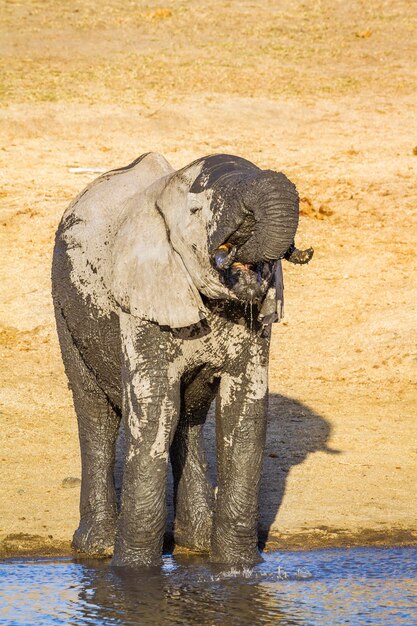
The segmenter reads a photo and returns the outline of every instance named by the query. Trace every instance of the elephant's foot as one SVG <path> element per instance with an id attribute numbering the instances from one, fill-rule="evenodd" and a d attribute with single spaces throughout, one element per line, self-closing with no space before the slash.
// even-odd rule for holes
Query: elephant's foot
<path id="1" fill-rule="evenodd" d="M 212 525 L 212 519 L 211 515 L 206 515 L 206 516 L 186 521 L 176 518 L 175 522 L 174 533 L 175 544 L 193 551 L 209 553 L 210 549 L 210 541 Z"/>
<path id="2" fill-rule="evenodd" d="M 263 559 L 257 547 L 257 537 L 245 538 L 244 543 L 241 536 L 234 537 L 229 531 L 224 537 L 219 530 L 213 532 L 211 540 L 210 559 L 213 563 L 218 563 L 232 566 L 251 567 L 263 561 Z"/>
<path id="3" fill-rule="evenodd" d="M 236 551 L 236 549 L 232 550 L 228 549 L 218 549 L 210 551 L 210 558 L 211 562 L 216 563 L 233 566 L 248 567 L 252 567 L 264 561 L 262 557 L 257 549 L 246 550 L 243 552 Z"/>
<path id="4" fill-rule="evenodd" d="M 97 520 L 81 520 L 79 526 L 73 535 L 72 546 L 74 550 L 94 556 L 110 557 L 113 553 L 115 534 L 115 520 L 104 520 L 101 518 Z"/>
<path id="5" fill-rule="evenodd" d="M 157 542 L 150 540 L 138 541 L 131 545 L 121 537 L 117 537 L 111 562 L 112 567 L 134 569 L 155 567 L 160 565 L 162 561 L 162 543 L 158 540 Z"/>

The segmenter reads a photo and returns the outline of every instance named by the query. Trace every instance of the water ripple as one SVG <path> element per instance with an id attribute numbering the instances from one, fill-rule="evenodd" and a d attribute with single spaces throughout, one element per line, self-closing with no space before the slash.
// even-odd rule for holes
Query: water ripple
<path id="1" fill-rule="evenodd" d="M 117 624 L 176 625 L 267 625 L 272 624 L 314 626 L 351 624 L 356 625 L 410 626 L 417 623 L 417 548 L 398 548 L 394 549 L 356 549 L 301 552 L 274 552 L 266 554 L 264 563 L 252 569 L 223 568 L 209 564 L 203 557 L 165 556 L 162 568 L 143 573 L 125 574 L 109 568 L 108 563 L 96 561 L 50 560 L 8 560 L 0 563 L 0 624 L 15 626 L 33 624 L 110 625 Z"/>

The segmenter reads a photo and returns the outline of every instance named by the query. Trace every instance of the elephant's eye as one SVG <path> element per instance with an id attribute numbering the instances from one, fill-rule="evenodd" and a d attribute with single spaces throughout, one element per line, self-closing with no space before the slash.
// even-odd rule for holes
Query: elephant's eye
<path id="1" fill-rule="evenodd" d="M 197 213 L 197 212 L 202 210 L 202 207 L 200 206 L 193 206 L 192 208 L 191 206 L 190 212 L 193 214 Z"/>

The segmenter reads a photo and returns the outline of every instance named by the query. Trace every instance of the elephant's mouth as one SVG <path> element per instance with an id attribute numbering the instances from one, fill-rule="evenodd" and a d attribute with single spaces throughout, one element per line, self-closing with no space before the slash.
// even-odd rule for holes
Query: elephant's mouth
<path id="1" fill-rule="evenodd" d="M 216 248 L 212 254 L 212 262 L 215 269 L 219 272 L 221 280 L 233 293 L 240 300 L 254 302 L 261 302 L 271 284 L 275 271 L 277 261 L 261 261 L 254 263 L 243 263 L 235 260 L 238 255 L 239 248 L 228 242 L 225 242 Z M 314 251 L 311 247 L 305 250 L 298 250 L 293 242 L 282 257 L 280 257 L 294 264 L 307 264 L 312 258 Z"/>
<path id="2" fill-rule="evenodd" d="M 228 243 L 218 246 L 212 256 L 214 268 L 219 272 L 221 280 L 232 292 L 238 299 L 247 302 L 261 302 L 265 295 L 270 285 L 274 275 L 276 262 L 272 261 L 263 261 L 255 263 L 241 263 L 234 260 L 236 256 L 237 248 Z"/>

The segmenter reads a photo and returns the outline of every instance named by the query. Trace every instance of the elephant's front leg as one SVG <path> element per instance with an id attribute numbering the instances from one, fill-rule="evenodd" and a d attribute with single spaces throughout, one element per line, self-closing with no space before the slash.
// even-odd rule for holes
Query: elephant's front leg
<path id="1" fill-rule="evenodd" d="M 221 381 L 218 402 L 216 423 L 218 488 L 211 543 L 211 557 L 213 561 L 238 565 L 253 565 L 261 560 L 257 546 L 258 502 L 266 426 L 267 367 L 260 365 L 252 367 L 251 363 L 245 372 L 224 374 Z"/>
<path id="2" fill-rule="evenodd" d="M 145 342 L 131 340 L 125 337 L 125 362 L 123 380 L 124 405 L 123 410 L 126 435 L 126 446 L 121 505 L 112 565 L 131 567 L 157 565 L 161 560 L 163 540 L 166 523 L 166 484 L 169 449 L 178 420 L 180 397 L 179 382 L 170 376 L 167 356 L 164 348 L 165 359 L 158 358 L 154 349 L 150 352 L 152 342 L 150 337 L 145 338 Z M 148 356 L 137 356 L 138 342 L 142 353 Z"/>

